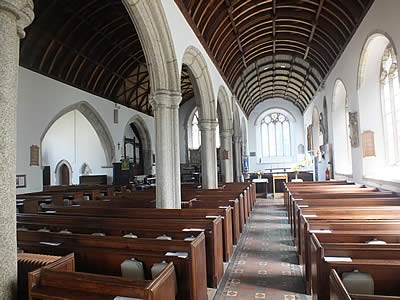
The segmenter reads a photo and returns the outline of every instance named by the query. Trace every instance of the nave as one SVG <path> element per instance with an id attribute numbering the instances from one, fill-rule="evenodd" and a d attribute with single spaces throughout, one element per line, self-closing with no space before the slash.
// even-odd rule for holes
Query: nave
<path id="1" fill-rule="evenodd" d="M 283 198 L 272 199 L 271 195 L 267 198 L 258 198 L 236 248 L 218 289 L 213 299 L 239 299 L 243 300 L 252 299 L 268 299 L 275 300 L 282 299 L 287 300 L 291 299 L 301 300 L 311 299 L 305 293 L 305 286 L 295 247 L 292 238 L 285 208 L 283 204 Z"/>

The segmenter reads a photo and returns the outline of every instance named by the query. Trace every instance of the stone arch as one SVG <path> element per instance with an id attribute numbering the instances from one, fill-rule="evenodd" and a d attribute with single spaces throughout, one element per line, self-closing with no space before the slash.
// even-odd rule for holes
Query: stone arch
<path id="1" fill-rule="evenodd" d="M 240 123 L 240 118 L 238 108 L 236 104 L 234 104 L 233 107 L 233 126 L 234 154 L 234 177 L 236 182 L 241 182 L 242 180 L 242 133 Z M 236 102 L 235 100 L 234 103 Z"/>
<path id="2" fill-rule="evenodd" d="M 59 185 L 61 184 L 61 177 L 62 175 L 60 174 L 62 171 L 63 166 L 67 167 L 67 168 L 69 172 L 69 178 L 68 180 L 71 185 L 72 180 L 72 176 L 73 170 L 71 165 L 69 161 L 63 159 L 57 163 L 55 170 L 55 174 L 56 184 Z"/>
<path id="3" fill-rule="evenodd" d="M 370 58 L 377 54 L 382 53 L 387 44 L 391 44 L 394 51 L 395 56 L 397 57 L 397 53 L 394 42 L 390 36 L 386 33 L 377 31 L 378 32 L 371 33 L 367 38 L 362 48 L 359 60 L 357 79 L 357 89 L 361 88 L 364 82 L 366 75 L 367 69 L 367 65 Z"/>
<path id="4" fill-rule="evenodd" d="M 317 107 L 314 107 L 312 117 L 312 135 L 313 147 L 314 153 L 315 155 L 318 151 L 319 153 L 319 135 L 320 129 L 319 116 L 319 112 Z"/>
<path id="5" fill-rule="evenodd" d="M 49 123 L 45 129 L 41 137 L 40 142 L 42 145 L 43 140 L 51 126 L 62 116 L 71 111 L 76 110 L 82 113 L 89 122 L 93 127 L 99 138 L 101 144 L 103 148 L 105 154 L 107 165 L 111 165 L 115 158 L 115 148 L 112 136 L 106 124 L 95 108 L 85 101 L 81 101 L 65 108 L 55 115 L 53 119 Z"/>
<path id="6" fill-rule="evenodd" d="M 221 130 L 232 130 L 233 128 L 233 119 L 232 112 L 228 95 L 225 88 L 222 86 L 218 89 L 217 103 L 220 111 L 220 115 L 217 117 L 219 117 L 221 126 L 220 127 Z"/>
<path id="7" fill-rule="evenodd" d="M 179 70 L 171 34 L 165 13 L 162 5 L 161 0 L 122 0 L 134 24 L 143 48 L 144 55 L 145 55 L 150 78 L 150 83 L 152 90 L 152 94 L 162 91 L 169 91 L 180 92 L 180 83 Z"/>
<path id="8" fill-rule="evenodd" d="M 230 107 L 230 101 L 225 88 L 221 86 L 218 91 L 217 101 L 218 121 L 220 125 L 219 127 L 220 139 L 220 163 L 222 178 L 223 182 L 233 182 L 233 159 L 232 142 L 233 128 L 232 111 Z"/>
<path id="9" fill-rule="evenodd" d="M 191 79 L 195 93 L 195 97 L 196 103 L 199 108 L 200 115 L 200 119 L 205 120 L 216 121 L 216 113 L 217 109 L 215 99 L 213 94 L 213 90 L 209 72 L 208 67 L 204 58 L 200 51 L 194 47 L 190 45 L 185 51 L 183 58 L 183 63 L 187 66 L 192 77 Z"/>
<path id="10" fill-rule="evenodd" d="M 137 115 L 135 115 L 128 121 L 125 127 L 125 131 L 129 127 L 131 123 L 133 123 L 138 131 L 141 139 L 142 145 L 143 154 L 144 172 L 146 174 L 152 174 L 152 153 L 153 155 L 151 136 L 147 126 L 144 120 L 141 116 Z"/>

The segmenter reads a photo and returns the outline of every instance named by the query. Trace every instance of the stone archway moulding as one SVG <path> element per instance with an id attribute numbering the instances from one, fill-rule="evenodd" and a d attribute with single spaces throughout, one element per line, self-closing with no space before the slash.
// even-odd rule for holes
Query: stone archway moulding
<path id="1" fill-rule="evenodd" d="M 112 136 L 106 124 L 97 111 L 88 103 L 84 101 L 81 101 L 65 108 L 58 113 L 47 126 L 44 131 L 41 137 L 40 142 L 42 142 L 46 134 L 50 128 L 59 118 L 67 113 L 72 111 L 77 110 L 83 114 L 83 115 L 89 122 L 92 125 L 98 136 L 101 144 L 105 153 L 107 165 L 111 165 L 114 160 L 115 156 L 115 148 Z"/>
<path id="2" fill-rule="evenodd" d="M 218 91 L 217 103 L 218 103 L 220 109 L 221 115 L 218 116 L 221 122 L 220 122 L 222 126 L 221 127 L 222 130 L 233 130 L 233 115 L 228 95 L 225 88 L 221 86 Z"/>
<path id="3" fill-rule="evenodd" d="M 208 67 L 204 58 L 201 52 L 196 48 L 190 45 L 185 51 L 183 58 L 183 62 L 189 69 L 193 77 L 194 82 L 193 87 L 195 90 L 195 95 L 199 95 L 199 99 L 196 98 L 196 102 L 199 108 L 200 114 L 200 119 L 205 120 L 209 120 L 216 121 L 216 102 L 213 94 L 213 90 Z"/>
<path id="4" fill-rule="evenodd" d="M 122 1 L 131 17 L 143 48 L 144 53 L 150 78 L 150 82 L 152 89 L 152 93 L 164 90 L 180 92 L 180 75 L 172 39 L 167 20 L 160 0 L 122 0 Z"/>
<path id="5" fill-rule="evenodd" d="M 152 145 L 151 136 L 146 124 L 142 117 L 138 115 L 135 115 L 128 121 L 125 128 L 129 127 L 130 129 L 130 124 L 133 123 L 137 129 L 139 133 L 142 143 L 143 154 L 144 170 L 145 174 L 151 174 L 152 160 Z"/>
<path id="6" fill-rule="evenodd" d="M 56 174 L 56 184 L 60 185 L 60 174 L 61 170 L 60 169 L 63 165 L 67 166 L 67 167 L 69 171 L 69 180 L 70 184 L 72 181 L 72 177 L 73 169 L 69 161 L 65 160 L 62 160 L 57 163 L 54 173 Z"/>

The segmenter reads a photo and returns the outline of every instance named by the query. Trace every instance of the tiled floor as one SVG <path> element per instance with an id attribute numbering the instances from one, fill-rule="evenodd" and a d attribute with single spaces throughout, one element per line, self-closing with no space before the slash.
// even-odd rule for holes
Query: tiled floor
<path id="1" fill-rule="evenodd" d="M 305 286 L 290 232 L 290 228 L 287 222 L 287 216 L 283 204 L 283 199 L 272 199 L 258 198 L 249 220 L 243 232 L 227 270 L 215 295 L 214 300 L 224 299 L 229 300 L 265 299 L 276 300 L 307 300 L 311 297 L 304 293 Z"/>

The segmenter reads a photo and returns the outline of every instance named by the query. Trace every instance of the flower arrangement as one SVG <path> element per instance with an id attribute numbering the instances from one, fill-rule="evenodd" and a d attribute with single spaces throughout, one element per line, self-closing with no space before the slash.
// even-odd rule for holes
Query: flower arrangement
<path id="1" fill-rule="evenodd" d="M 301 168 L 307 166 L 307 161 L 305 160 L 303 160 L 299 162 L 293 167 L 292 168 L 293 172 L 294 170 L 295 177 L 297 180 L 299 172 Z"/>
<path id="2" fill-rule="evenodd" d="M 257 176 L 260 180 L 263 174 L 263 172 L 259 170 L 259 171 L 256 172 L 256 173 Z"/>

